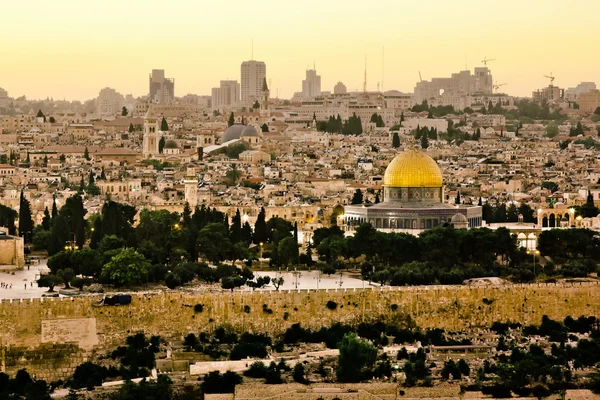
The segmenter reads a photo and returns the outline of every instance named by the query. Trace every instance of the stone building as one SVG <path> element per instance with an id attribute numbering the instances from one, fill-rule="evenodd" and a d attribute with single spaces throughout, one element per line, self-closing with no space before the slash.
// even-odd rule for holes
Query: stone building
<path id="1" fill-rule="evenodd" d="M 473 228 L 482 226 L 482 207 L 478 206 L 453 205 L 443 202 L 443 180 L 441 170 L 435 161 L 421 150 L 405 150 L 396 156 L 388 166 L 385 172 L 383 183 L 384 189 L 383 202 L 368 207 L 363 205 L 354 205 L 346 206 L 343 215 L 344 223 L 347 230 L 351 231 L 359 224 L 368 222 L 378 229 L 386 231 L 394 231 L 418 234 L 424 230 L 445 224 L 457 223 L 457 228 Z M 453 218 L 456 214 L 461 214 L 464 218 L 459 217 Z"/>

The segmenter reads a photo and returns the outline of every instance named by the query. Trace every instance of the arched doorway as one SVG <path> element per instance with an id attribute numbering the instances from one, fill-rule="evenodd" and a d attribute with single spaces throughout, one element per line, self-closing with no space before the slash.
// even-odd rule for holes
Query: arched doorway
<path id="1" fill-rule="evenodd" d="M 542 228 L 547 228 L 548 226 L 548 218 L 545 214 L 542 218 Z"/>
<path id="2" fill-rule="evenodd" d="M 556 218 L 554 214 L 550 214 L 548 223 L 549 227 L 554 228 L 556 227 Z"/>

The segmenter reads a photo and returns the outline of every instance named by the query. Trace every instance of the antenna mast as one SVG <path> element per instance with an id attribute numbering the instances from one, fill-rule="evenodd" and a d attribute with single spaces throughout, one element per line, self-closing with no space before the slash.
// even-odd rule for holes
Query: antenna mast
<path id="1" fill-rule="evenodd" d="M 366 93 L 367 89 L 367 58 L 365 55 L 365 62 L 364 77 L 363 88 L 363 92 Z"/>
<path id="2" fill-rule="evenodd" d="M 252 37 L 251 52 L 251 60 L 254 60 L 253 53 L 253 39 Z"/>

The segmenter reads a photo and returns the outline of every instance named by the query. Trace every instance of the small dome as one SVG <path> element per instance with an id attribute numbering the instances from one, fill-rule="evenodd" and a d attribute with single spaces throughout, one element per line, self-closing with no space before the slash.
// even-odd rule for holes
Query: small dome
<path id="1" fill-rule="evenodd" d="M 235 124 L 231 126 L 230 126 L 224 133 L 222 137 L 221 143 L 224 143 L 232 140 L 239 139 L 240 139 L 242 132 L 246 127 L 245 125 L 241 124 Z"/>
<path id="2" fill-rule="evenodd" d="M 259 136 L 257 129 L 253 126 L 246 126 L 241 133 L 241 137 L 250 137 L 250 136 L 254 137 Z"/>
<path id="3" fill-rule="evenodd" d="M 170 139 L 166 141 L 164 148 L 167 149 L 174 149 L 178 148 L 178 145 L 176 141 L 172 139 Z"/>
<path id="4" fill-rule="evenodd" d="M 458 213 L 454 215 L 451 220 L 451 223 L 455 224 L 458 223 L 467 223 L 468 221 L 466 216 L 462 214 Z"/>
<path id="5" fill-rule="evenodd" d="M 561 221 L 569 221 L 568 216 L 567 218 L 567 214 L 564 214 L 561 219 Z"/>
<path id="6" fill-rule="evenodd" d="M 423 152 L 418 150 L 406 150 L 397 155 L 388 166 L 384 175 L 384 186 L 389 187 L 443 187 L 442 173 L 436 162 L 430 156 Z"/>

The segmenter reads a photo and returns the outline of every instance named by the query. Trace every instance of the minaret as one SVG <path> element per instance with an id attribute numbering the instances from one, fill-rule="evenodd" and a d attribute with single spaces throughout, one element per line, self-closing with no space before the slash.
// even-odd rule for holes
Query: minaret
<path id="1" fill-rule="evenodd" d="M 150 105 L 148 110 L 144 118 L 143 148 L 143 158 L 147 159 L 153 155 L 159 153 L 159 143 L 160 139 L 158 118 L 157 118 L 152 105 Z"/>
<path id="2" fill-rule="evenodd" d="M 263 116 L 268 116 L 269 114 L 269 102 L 270 92 L 267 83 L 266 77 L 264 77 L 263 80 L 261 99 L 260 108 L 260 115 Z"/>

